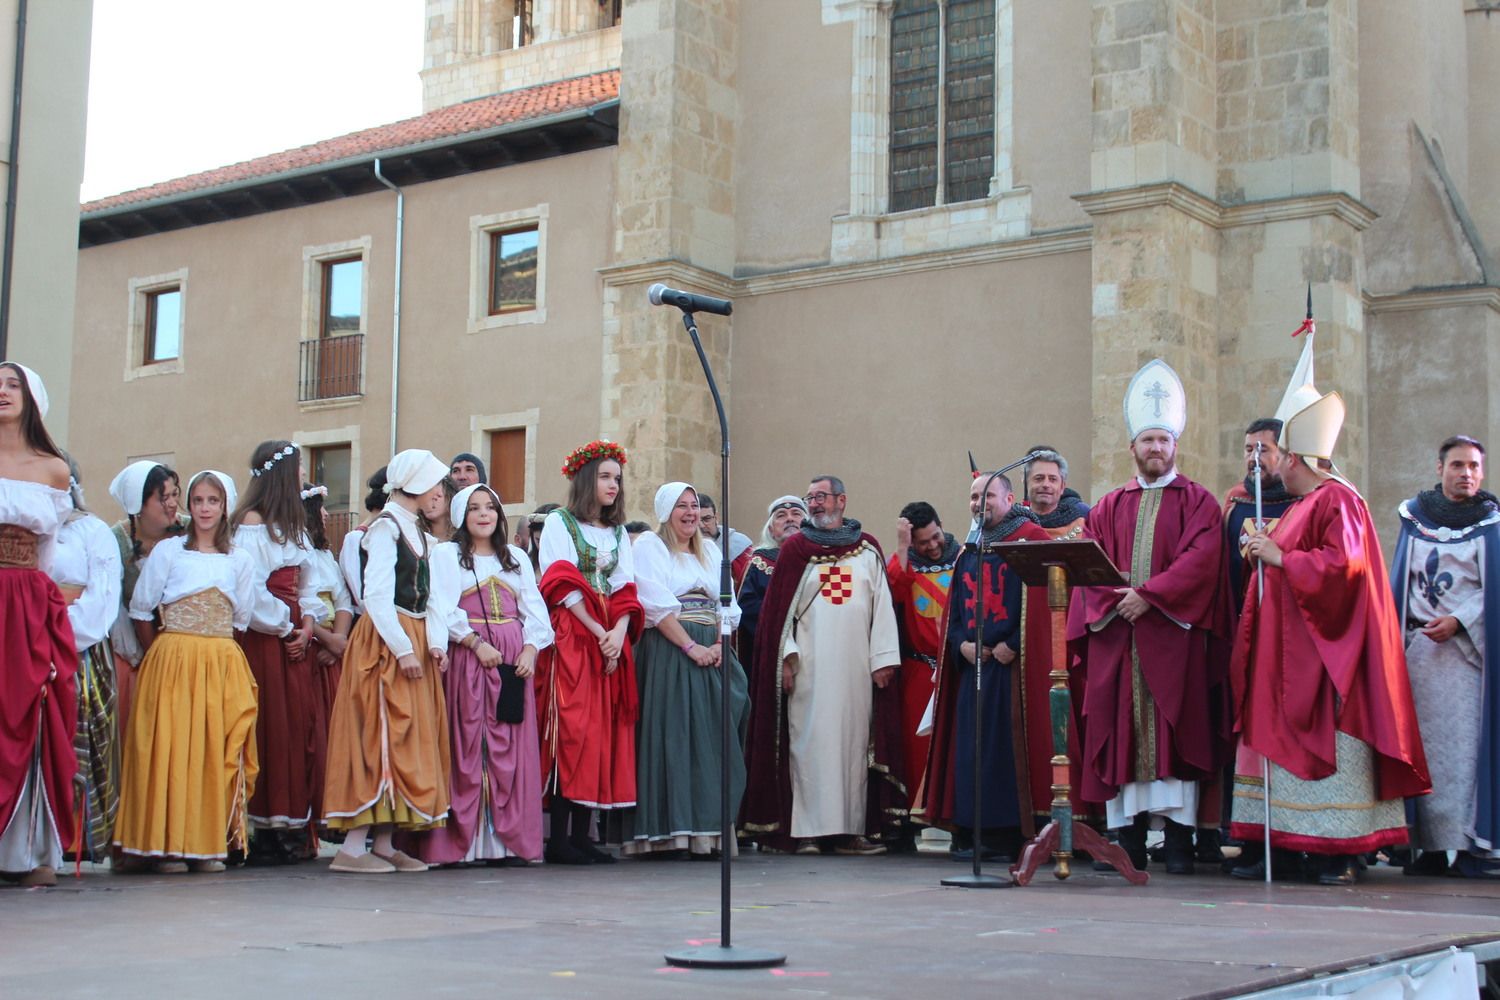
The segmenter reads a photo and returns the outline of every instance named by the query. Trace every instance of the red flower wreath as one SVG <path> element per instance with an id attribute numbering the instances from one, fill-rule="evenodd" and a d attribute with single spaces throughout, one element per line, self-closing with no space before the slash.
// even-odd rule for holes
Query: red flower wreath
<path id="1" fill-rule="evenodd" d="M 627 461 L 626 451 L 620 444 L 604 439 L 598 439 L 590 442 L 576 449 L 567 456 L 561 470 L 566 479 L 572 480 L 579 470 L 592 461 L 598 459 L 611 459 L 617 462 L 623 467 Z"/>

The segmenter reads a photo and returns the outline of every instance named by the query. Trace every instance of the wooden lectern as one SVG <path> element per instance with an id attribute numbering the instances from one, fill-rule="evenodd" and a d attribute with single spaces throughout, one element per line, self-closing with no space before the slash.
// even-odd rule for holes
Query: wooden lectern
<path id="1" fill-rule="evenodd" d="M 1055 876 L 1059 879 L 1069 878 L 1074 842 L 1098 859 L 1109 863 L 1132 884 L 1144 885 L 1150 877 L 1133 867 L 1125 850 L 1082 823 L 1075 827 L 1070 802 L 1068 731 L 1071 713 L 1066 643 L 1066 620 L 1071 586 L 1126 586 L 1129 582 L 1094 540 L 1003 542 L 992 549 L 1018 574 L 1025 586 L 1046 587 L 1051 618 L 1051 662 L 1049 703 L 1054 754 L 1051 761 L 1053 775 L 1051 820 L 1026 847 L 1010 870 L 1016 885 L 1026 886 L 1049 854 L 1056 861 Z"/>

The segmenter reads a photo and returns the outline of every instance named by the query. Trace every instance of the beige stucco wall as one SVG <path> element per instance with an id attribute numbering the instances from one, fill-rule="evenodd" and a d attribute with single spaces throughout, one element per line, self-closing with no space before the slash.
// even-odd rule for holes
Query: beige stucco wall
<path id="1" fill-rule="evenodd" d="M 116 513 L 102 487 L 130 456 L 172 453 L 181 472 L 218 466 L 244 482 L 249 453 L 261 439 L 358 429 L 360 479 L 388 460 L 395 194 L 378 193 L 91 248 L 79 254 L 77 331 L 73 354 L 75 392 L 89 405 L 76 408 L 76 449 L 98 507 Z M 445 458 L 471 447 L 470 416 L 519 413 L 536 407 L 536 503 L 560 498 L 562 480 L 553 473 L 566 450 L 598 433 L 600 283 L 596 273 L 607 252 L 615 151 L 606 149 L 407 187 L 399 447 L 427 447 Z M 302 333 L 304 248 L 369 237 L 364 399 L 356 405 L 317 410 L 297 403 L 298 346 Z M 546 323 L 468 333 L 471 217 L 534 207 L 547 204 Z M 128 281 L 187 268 L 182 372 L 125 381 Z"/>
<path id="2" fill-rule="evenodd" d="M 738 273 L 746 275 L 829 260 L 832 217 L 849 209 L 851 24 L 823 25 L 817 3 L 787 3 L 778 18 L 740 15 L 739 84 L 752 99 L 740 100 L 734 174 L 737 191 Z"/>
<path id="3" fill-rule="evenodd" d="M 736 527 L 756 537 L 768 502 L 781 493 L 803 493 L 813 473 L 842 475 L 850 493 L 849 515 L 860 519 L 886 546 L 894 545 L 897 511 L 908 501 L 925 498 L 936 506 L 950 531 L 964 529 L 970 480 L 966 452 L 990 467 L 1016 459 L 1032 444 L 1047 443 L 1077 458 L 1070 483 L 1086 497 L 1103 490 L 1088 481 L 1090 440 L 1089 255 L 1072 253 L 837 284 L 737 300 L 732 365 L 737 390 L 731 414 L 733 453 L 731 519 Z"/>
<path id="4" fill-rule="evenodd" d="M 1087 224 L 1088 218 L 1072 196 L 1089 190 L 1091 88 L 1090 65 L 1090 6 L 1084 3 L 1022 2 L 1014 6 L 1015 37 L 1015 184 L 1032 190 L 1032 229 L 1043 230 Z"/>
<path id="5" fill-rule="evenodd" d="M 53 437 L 66 448 L 72 443 L 70 416 L 74 280 L 77 257 L 77 207 L 83 167 L 92 12 L 92 0 L 50 0 L 29 3 L 25 53 L 16 228 L 7 356 L 36 368 L 48 386 L 51 408 L 47 422 Z M 0 122 L 0 227 L 4 224 L 4 192 L 9 172 L 8 153 L 18 0 L 0 0 Z"/>

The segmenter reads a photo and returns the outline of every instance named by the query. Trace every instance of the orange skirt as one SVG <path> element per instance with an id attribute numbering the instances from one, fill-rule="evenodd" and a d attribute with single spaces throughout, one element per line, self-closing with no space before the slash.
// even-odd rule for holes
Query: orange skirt
<path id="1" fill-rule="evenodd" d="M 449 806 L 450 754 L 448 723 L 441 677 L 428 661 L 427 621 L 399 614 L 399 621 L 424 667 L 421 678 L 406 678 L 368 616 L 361 618 L 350 636 L 330 720 L 324 795 L 324 821 L 329 828 L 346 830 L 370 824 L 393 824 L 403 829 L 426 829 L 443 824 Z"/>

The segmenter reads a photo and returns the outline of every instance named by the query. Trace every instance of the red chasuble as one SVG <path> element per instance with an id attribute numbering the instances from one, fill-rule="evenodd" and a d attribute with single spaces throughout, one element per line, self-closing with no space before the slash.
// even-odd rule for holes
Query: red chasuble
<path id="1" fill-rule="evenodd" d="M 1086 530 L 1152 607 L 1132 625 L 1114 613 L 1120 598 L 1110 587 L 1077 588 L 1070 608 L 1068 638 L 1082 676 L 1083 697 L 1079 721 L 1082 754 L 1081 797 L 1088 802 L 1108 802 L 1125 783 L 1169 777 L 1185 780 L 1210 779 L 1229 758 L 1228 719 L 1214 707 L 1226 700 L 1227 656 L 1217 655 L 1229 633 L 1224 570 L 1225 547 L 1219 503 L 1210 491 L 1180 474 L 1161 490 L 1150 539 L 1136 537 L 1137 521 L 1147 493 L 1136 480 L 1107 494 L 1088 514 Z M 1138 776 L 1133 684 L 1134 659 L 1139 659 L 1140 679 L 1156 711 L 1141 726 L 1156 733 L 1154 760 L 1154 773 Z"/>
<path id="2" fill-rule="evenodd" d="M 1021 659 L 1010 668 L 1012 716 L 1010 720 L 1022 830 L 1028 838 L 1035 833 L 1035 816 L 1049 814 L 1052 800 L 1051 783 L 1052 742 L 1049 699 L 1051 660 L 1051 626 L 1046 587 L 1024 587 Z M 969 753 L 969 748 L 954 748 L 957 704 L 956 678 L 949 651 L 945 646 L 938 675 L 931 748 L 927 756 L 919 806 L 913 810 L 929 823 L 950 827 L 955 804 L 953 752 Z M 1002 541 L 1052 540 L 1052 533 L 1032 521 L 1025 521 Z M 1077 743 L 1070 726 L 1070 759 L 1077 760 Z M 1080 811 L 1074 779 L 1075 813 Z M 946 634 L 948 616 L 945 609 L 942 634 Z"/>
<path id="3" fill-rule="evenodd" d="M 633 582 L 611 594 L 607 601 L 590 586 L 574 564 L 561 560 L 550 565 L 538 585 L 550 610 L 556 641 L 538 656 L 535 675 L 535 699 L 541 733 L 541 766 L 545 789 L 577 803 L 600 808 L 632 807 L 636 800 L 635 722 L 637 717 L 638 697 L 632 648 L 644 629 L 644 614 Z M 608 630 L 627 614 L 631 619 L 627 640 L 617 670 L 606 676 L 598 641 L 562 602 L 572 591 L 582 592 L 588 613 Z"/>
<path id="4" fill-rule="evenodd" d="M 1421 795 L 1431 788 L 1408 679 L 1402 634 L 1375 528 L 1363 499 L 1341 482 L 1329 479 L 1290 508 L 1270 535 L 1283 552 L 1283 567 L 1265 566 L 1265 601 L 1257 607 L 1254 588 L 1248 588 L 1231 667 L 1236 727 L 1246 745 L 1304 780 L 1320 780 L 1336 772 L 1335 731 L 1342 731 L 1370 745 L 1376 753 L 1377 790 L 1380 800 Z"/>

